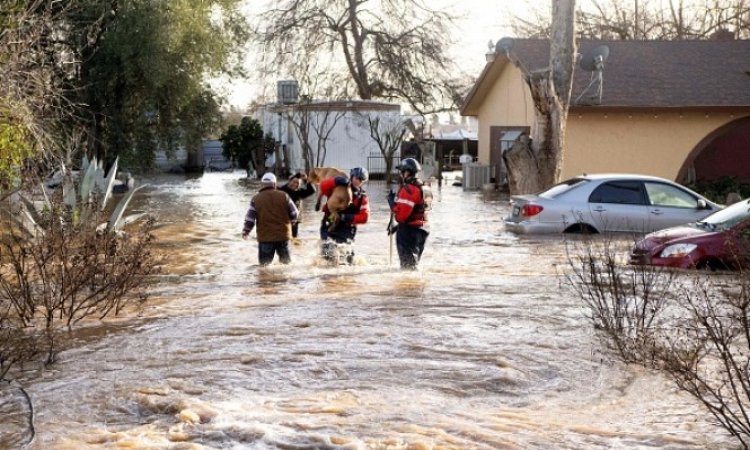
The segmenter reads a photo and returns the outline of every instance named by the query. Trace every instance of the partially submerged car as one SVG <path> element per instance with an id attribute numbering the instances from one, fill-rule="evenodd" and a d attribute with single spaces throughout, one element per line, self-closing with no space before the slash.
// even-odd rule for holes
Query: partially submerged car
<path id="1" fill-rule="evenodd" d="M 711 215 L 700 221 L 651 233 L 635 244 L 630 255 L 630 263 L 638 265 L 650 265 L 680 268 L 693 268 L 717 270 L 722 269 L 737 269 L 747 267 L 750 262 L 750 200 L 743 200 Z"/>
<path id="2" fill-rule="evenodd" d="M 588 233 L 609 232 L 649 232 L 685 223 L 698 221 L 722 208 L 722 206 L 681 185 L 659 177 L 629 174 L 585 174 L 562 182 L 536 195 L 511 196 L 512 214 L 505 219 L 505 229 L 517 233 L 539 233 L 584 232 Z"/>

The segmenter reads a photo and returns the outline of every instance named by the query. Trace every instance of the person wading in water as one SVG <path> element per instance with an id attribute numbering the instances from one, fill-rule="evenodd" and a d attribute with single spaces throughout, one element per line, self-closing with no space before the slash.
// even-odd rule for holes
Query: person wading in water
<path id="1" fill-rule="evenodd" d="M 248 210 L 246 214 L 241 238 L 247 239 L 253 228 L 257 226 L 256 230 L 258 243 L 258 258 L 260 266 L 265 266 L 271 263 L 276 253 L 279 257 L 279 261 L 283 264 L 288 264 L 292 261 L 289 249 L 289 241 L 292 237 L 291 224 L 298 216 L 298 209 L 287 194 L 276 189 L 276 176 L 272 173 L 265 173 L 261 180 L 261 189 L 252 199 Z"/>
<path id="2" fill-rule="evenodd" d="M 388 230 L 389 234 L 396 233 L 396 243 L 401 269 L 416 270 L 422 255 L 429 233 L 427 229 L 428 222 L 427 210 L 429 210 L 432 196 L 430 192 L 418 178 L 418 174 L 421 170 L 421 166 L 414 158 L 405 158 L 398 167 L 401 177 L 402 185 L 397 193 L 390 192 L 388 196 L 388 202 L 397 224 Z"/>

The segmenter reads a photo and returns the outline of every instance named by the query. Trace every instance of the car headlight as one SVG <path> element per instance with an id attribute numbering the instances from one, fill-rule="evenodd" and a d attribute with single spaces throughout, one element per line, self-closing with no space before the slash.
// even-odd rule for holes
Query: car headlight
<path id="1" fill-rule="evenodd" d="M 667 247 L 660 252 L 660 257 L 664 258 L 668 258 L 683 257 L 689 254 L 694 251 L 698 246 L 694 244 L 684 243 L 666 246 Z"/>

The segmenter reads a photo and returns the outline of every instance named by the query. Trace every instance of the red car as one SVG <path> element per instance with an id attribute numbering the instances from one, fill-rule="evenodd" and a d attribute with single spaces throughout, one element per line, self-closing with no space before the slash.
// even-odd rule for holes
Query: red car
<path id="1" fill-rule="evenodd" d="M 741 201 L 708 216 L 701 221 L 665 229 L 648 234 L 633 247 L 630 256 L 630 264 L 662 266 L 688 269 L 692 268 L 718 270 L 723 269 L 738 269 L 750 266 L 750 199 Z"/>

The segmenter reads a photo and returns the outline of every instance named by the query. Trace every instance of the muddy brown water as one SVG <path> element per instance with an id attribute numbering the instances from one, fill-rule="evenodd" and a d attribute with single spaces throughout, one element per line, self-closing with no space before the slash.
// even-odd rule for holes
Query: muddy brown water
<path id="1" fill-rule="evenodd" d="M 448 183 L 435 191 L 431 233 L 419 272 L 401 272 L 385 231 L 388 215 L 383 182 L 368 183 L 372 206 L 371 222 L 359 228 L 355 266 L 328 267 L 318 261 L 318 214 L 312 210 L 313 198 L 305 201 L 300 243 L 293 246 L 293 264 L 257 267 L 257 243 L 239 239 L 243 216 L 257 185 L 241 181 L 242 173 L 208 173 L 200 177 L 161 176 L 151 179 L 134 207 L 150 210 L 158 217 L 160 245 L 170 259 L 144 310 L 78 331 L 73 347 L 61 353 L 57 365 L 23 382 L 34 400 L 36 437 L 28 448 L 40 450 L 118 448 L 159 449 L 654 449 L 731 448 L 731 442 L 694 401 L 657 374 L 615 363 L 602 353 L 580 302 L 563 283 L 560 274 L 567 264 L 561 237 L 520 237 L 503 231 L 502 218 L 509 213 L 507 195 L 465 191 Z M 0 429 L 0 447 L 17 448 L 28 436 L 18 433 L 24 421 L 19 398 L 6 390 L 0 401 L 7 424 Z"/>

